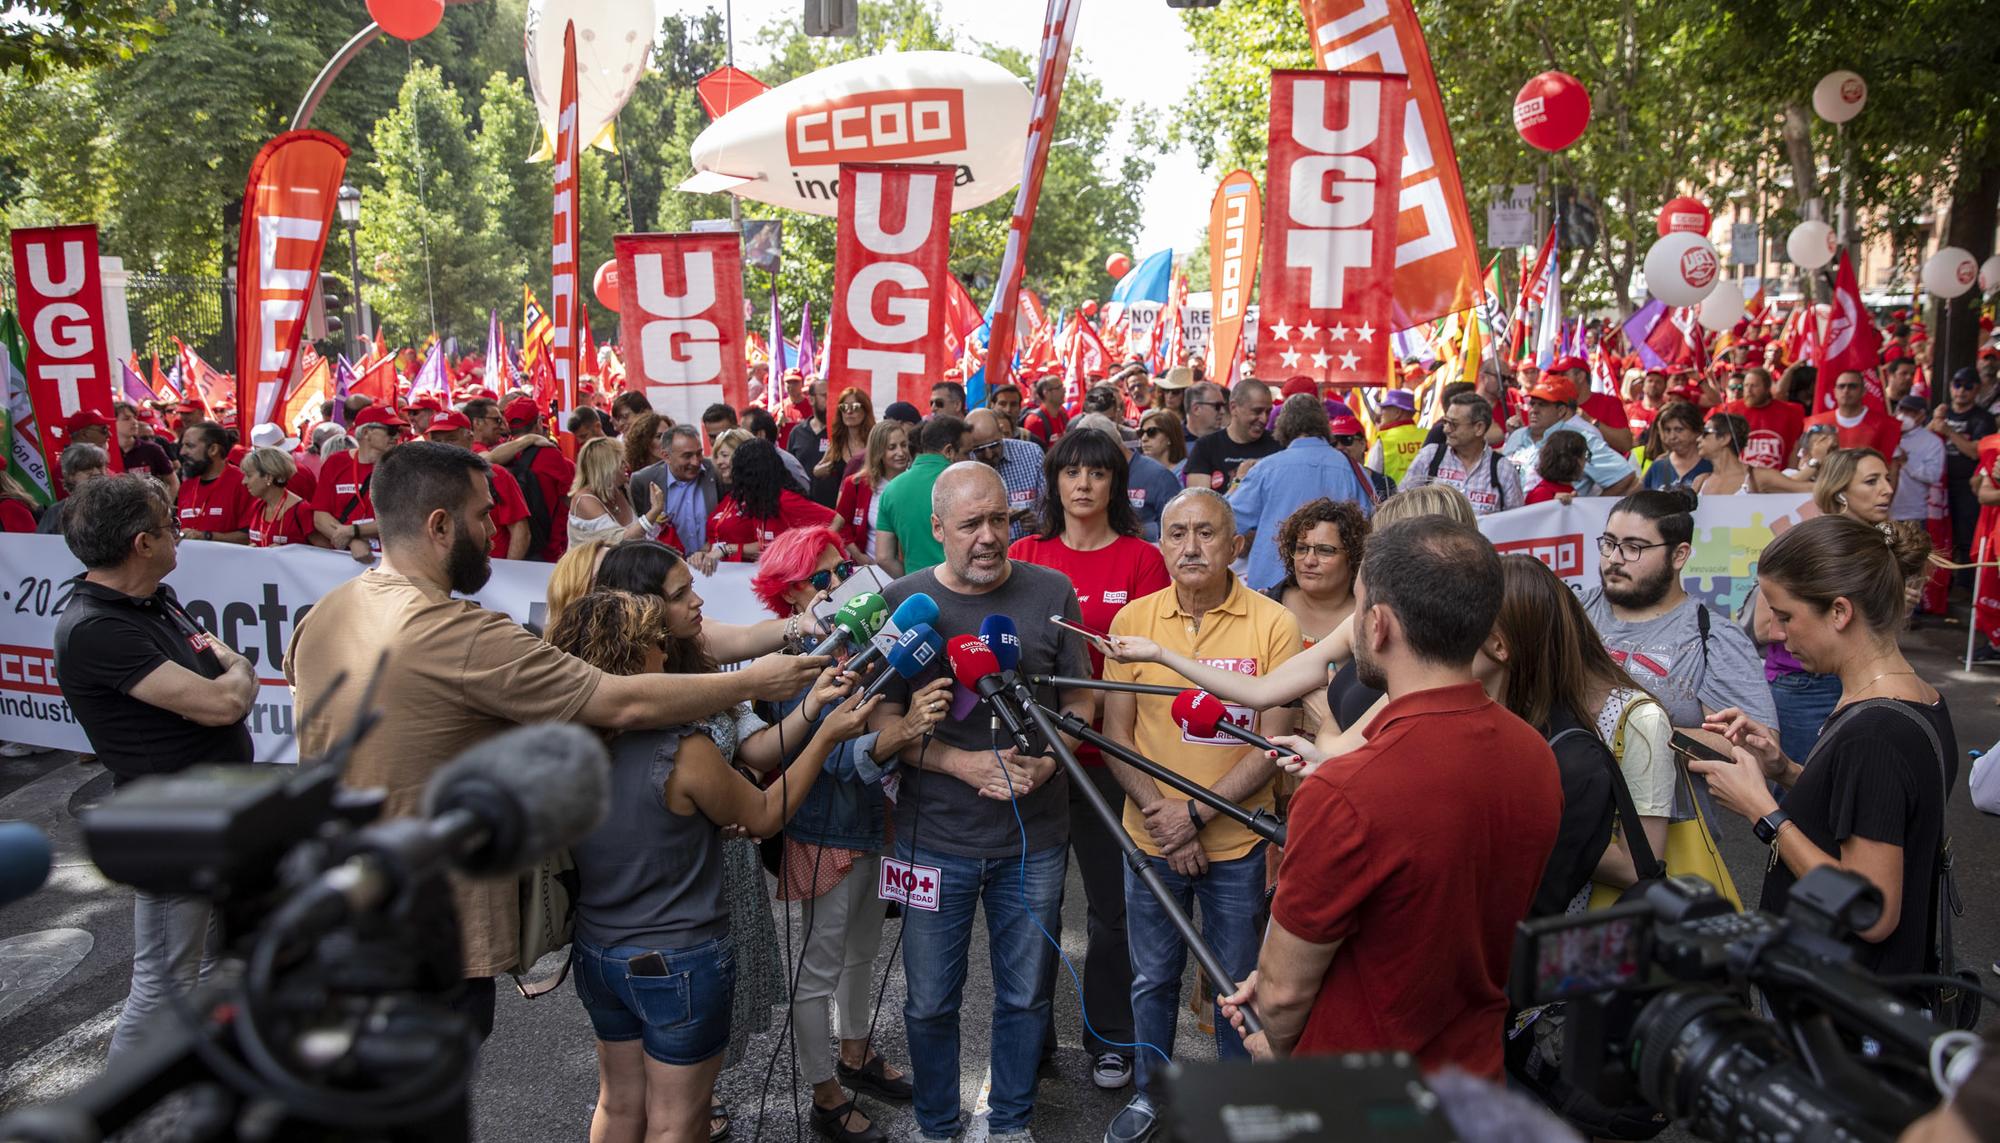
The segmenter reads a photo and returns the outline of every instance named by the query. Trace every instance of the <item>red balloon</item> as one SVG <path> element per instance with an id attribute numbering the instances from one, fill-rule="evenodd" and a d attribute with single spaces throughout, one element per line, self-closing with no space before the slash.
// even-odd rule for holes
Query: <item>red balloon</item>
<path id="1" fill-rule="evenodd" d="M 1691 197 L 1683 196 L 1671 200 L 1664 205 L 1657 219 L 1657 233 L 1663 237 L 1671 233 L 1684 232 L 1706 235 L 1712 223 L 1712 216 L 1705 204 Z"/>
<path id="2" fill-rule="evenodd" d="M 1533 147 L 1548 152 L 1561 151 L 1576 142 L 1586 129 L 1591 115 L 1591 101 L 1588 93 L 1578 80 L 1564 72 L 1550 71 L 1534 77 L 1517 93 L 1513 113 L 1515 127 L 1523 139 Z"/>
<path id="3" fill-rule="evenodd" d="M 1086 299 L 1081 306 L 1081 312 L 1086 316 L 1091 316 L 1097 313 L 1099 307 L 1098 302 L 1094 299 Z"/>
<path id="4" fill-rule="evenodd" d="M 606 308 L 614 312 L 620 311 L 619 283 L 616 258 L 602 263 L 593 276 L 593 292 L 598 301 Z"/>
<path id="5" fill-rule="evenodd" d="M 445 0 L 367 0 L 367 8 L 370 15 L 381 28 L 391 36 L 408 41 L 420 39 L 434 30 L 442 19 Z"/>
<path id="6" fill-rule="evenodd" d="M 1108 257 L 1105 266 L 1106 273 L 1115 279 L 1123 278 L 1131 269 L 1131 261 L 1128 254 L 1121 252 L 1115 252 Z"/>

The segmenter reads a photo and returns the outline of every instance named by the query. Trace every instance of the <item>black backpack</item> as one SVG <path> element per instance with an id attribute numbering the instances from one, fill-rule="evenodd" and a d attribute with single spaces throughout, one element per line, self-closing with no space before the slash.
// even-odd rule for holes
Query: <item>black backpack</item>
<path id="1" fill-rule="evenodd" d="M 548 544 L 555 525 L 552 508 L 548 503 L 533 468 L 534 457 L 544 446 L 532 445 L 524 449 L 504 466 L 516 480 L 529 512 L 530 538 L 527 555 L 528 559 L 540 559 Z"/>
<path id="2" fill-rule="evenodd" d="M 1500 466 L 1502 459 L 1498 451 L 1488 448 L 1489 478 L 1494 490 L 1496 501 L 1494 511 L 1502 511 L 1506 509 L 1504 486 L 1500 477 Z M 1435 446 L 1428 465 L 1427 476 L 1434 481 L 1438 475 L 1443 457 L 1447 450 L 1447 446 L 1441 442 Z"/>

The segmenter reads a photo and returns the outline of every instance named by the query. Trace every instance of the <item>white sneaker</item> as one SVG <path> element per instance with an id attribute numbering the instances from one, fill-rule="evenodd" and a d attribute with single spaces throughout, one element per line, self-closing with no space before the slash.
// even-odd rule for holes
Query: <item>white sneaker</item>
<path id="1" fill-rule="evenodd" d="M 7 742 L 0 744 L 0 757 L 11 758 L 25 757 L 40 752 L 40 748 L 20 743 Z"/>

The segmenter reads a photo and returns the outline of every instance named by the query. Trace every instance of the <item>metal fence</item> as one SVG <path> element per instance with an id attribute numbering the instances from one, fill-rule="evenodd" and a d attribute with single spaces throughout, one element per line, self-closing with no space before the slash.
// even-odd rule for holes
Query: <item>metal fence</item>
<path id="1" fill-rule="evenodd" d="M 166 362 L 175 354 L 174 338 L 178 338 L 219 369 L 230 369 L 233 332 L 226 328 L 229 313 L 226 280 L 135 271 L 129 279 L 127 299 L 133 350 L 144 360 L 158 354 Z"/>

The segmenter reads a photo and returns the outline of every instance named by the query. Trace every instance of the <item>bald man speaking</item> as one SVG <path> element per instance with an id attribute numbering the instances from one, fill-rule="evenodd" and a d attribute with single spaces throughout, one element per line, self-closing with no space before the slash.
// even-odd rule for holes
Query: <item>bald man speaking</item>
<path id="1" fill-rule="evenodd" d="M 1020 757 L 980 714 L 940 725 L 935 735 L 905 749 L 895 813 L 895 857 L 911 866 L 917 883 L 936 883 L 935 905 L 905 908 L 903 926 L 907 1024 L 917 1121 L 925 1138 L 948 1139 L 961 1129 L 959 1012 L 976 905 L 985 905 L 994 985 L 989 1133 L 993 1139 L 1027 1138 L 1049 1003 L 1043 980 L 1052 969 L 1053 951 L 1040 929 L 1056 930 L 1068 841 L 1068 782 L 1053 757 Z M 1011 617 L 1020 639 L 1019 673 L 1085 677 L 1090 665 L 1081 639 L 1048 620 L 1053 614 L 1081 622 L 1075 589 L 1061 572 L 1008 559 L 1010 499 L 994 468 L 970 460 L 949 466 L 933 486 L 931 528 L 944 553 L 944 562 L 894 581 L 885 593 L 892 608 L 919 591 L 936 601 L 940 636 L 977 635 L 988 616 Z M 1090 692 L 1040 688 L 1039 701 L 1089 720 L 1094 712 Z M 909 687 L 891 683 L 873 717 L 881 728 L 902 717 Z"/>

